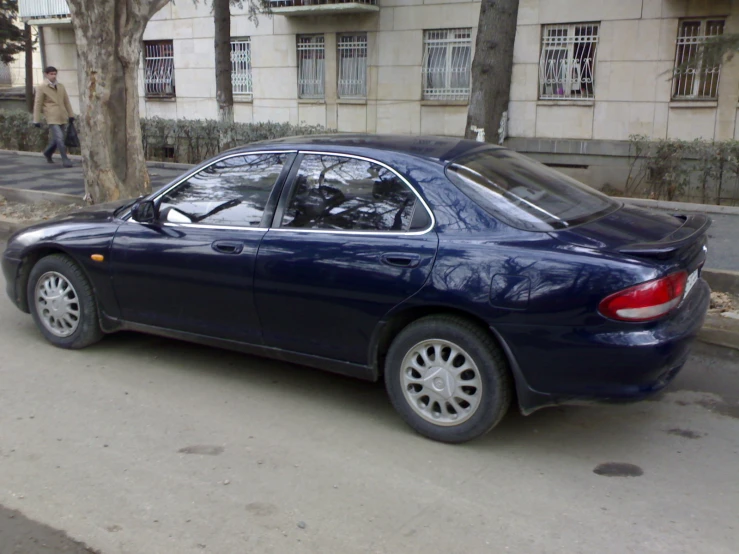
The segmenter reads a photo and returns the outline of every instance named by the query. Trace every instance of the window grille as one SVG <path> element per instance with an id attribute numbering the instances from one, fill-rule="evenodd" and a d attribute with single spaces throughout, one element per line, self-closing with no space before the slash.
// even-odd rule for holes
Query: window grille
<path id="1" fill-rule="evenodd" d="M 595 23 L 570 25 L 548 25 L 544 27 L 540 63 L 540 99 L 545 100 L 570 99 L 594 99 L 594 70 L 599 34 L 599 24 Z"/>
<path id="2" fill-rule="evenodd" d="M 145 95 L 148 97 L 175 97 L 175 91 L 173 42 L 170 39 L 166 41 L 148 41 L 144 43 L 145 65 Z"/>
<path id="3" fill-rule="evenodd" d="M 338 87 L 338 97 L 366 97 L 367 67 L 367 34 L 354 34 L 352 35 L 340 35 L 338 41 L 339 66 Z"/>
<path id="4" fill-rule="evenodd" d="M 233 94 L 237 94 L 248 95 L 252 94 L 251 48 L 250 45 L 250 37 L 244 38 L 232 38 L 231 43 L 232 89 L 233 87 Z"/>
<path id="5" fill-rule="evenodd" d="M 323 35 L 298 35 L 297 40 L 298 68 L 298 94 L 300 98 L 314 98 L 319 99 L 324 98 L 325 90 L 325 41 Z"/>
<path id="6" fill-rule="evenodd" d="M 423 87 L 423 98 L 433 100 L 468 100 L 470 91 L 471 62 L 472 58 L 471 29 L 467 28 L 455 29 L 429 30 L 424 32 Z"/>
<path id="7" fill-rule="evenodd" d="M 681 21 L 678 33 L 673 84 L 673 99 L 716 99 L 718 95 L 718 89 L 721 65 L 707 66 L 702 59 L 702 44 L 709 38 L 723 35 L 725 20 L 717 20 L 706 19 Z"/>

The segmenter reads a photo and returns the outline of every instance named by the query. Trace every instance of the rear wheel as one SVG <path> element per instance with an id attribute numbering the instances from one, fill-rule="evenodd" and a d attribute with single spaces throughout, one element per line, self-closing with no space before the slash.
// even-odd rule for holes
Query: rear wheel
<path id="1" fill-rule="evenodd" d="M 67 256 L 62 254 L 53 254 L 38 261 L 31 271 L 29 278 L 27 292 L 30 310 L 37 326 L 47 340 L 56 346 L 72 349 L 84 348 L 100 340 L 103 335 L 99 325 L 97 307 L 91 285 L 77 264 Z"/>
<path id="2" fill-rule="evenodd" d="M 429 316 L 421 319 L 406 327 L 394 340 L 388 352 L 385 367 L 385 384 L 393 405 L 407 423 L 422 435 L 441 442 L 461 443 L 481 436 L 497 425 L 510 407 L 512 395 L 512 382 L 506 359 L 493 339 L 486 331 L 464 318 L 453 316 Z"/>

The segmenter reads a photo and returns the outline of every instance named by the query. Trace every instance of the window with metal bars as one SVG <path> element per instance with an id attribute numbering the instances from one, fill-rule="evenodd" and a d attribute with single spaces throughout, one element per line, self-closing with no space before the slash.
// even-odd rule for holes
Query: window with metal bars
<path id="1" fill-rule="evenodd" d="M 298 35 L 297 40 L 298 74 L 298 94 L 299 98 L 311 98 L 320 99 L 324 98 L 325 92 L 325 41 L 323 35 Z"/>
<path id="2" fill-rule="evenodd" d="M 359 98 L 366 97 L 367 69 L 367 34 L 347 34 L 339 35 L 338 42 L 339 73 L 338 78 L 338 96 L 344 98 Z"/>
<path id="3" fill-rule="evenodd" d="M 555 100 L 562 99 L 573 100 L 594 98 L 594 72 L 599 33 L 599 23 L 583 23 L 585 24 L 547 25 L 543 27 L 542 46 L 539 71 L 540 91 L 540 100 Z"/>
<path id="4" fill-rule="evenodd" d="M 466 28 L 460 29 L 445 29 L 424 31 L 424 56 L 422 68 L 423 74 L 423 98 L 429 100 L 468 100 L 470 92 L 471 61 L 472 57 L 471 28 Z"/>
<path id="5" fill-rule="evenodd" d="M 232 86 L 233 94 L 240 95 L 252 95 L 252 77 L 251 56 L 250 37 L 243 38 L 231 38 L 231 45 Z"/>
<path id="6" fill-rule="evenodd" d="M 677 41 L 672 97 L 677 100 L 714 99 L 718 98 L 718 89 L 721 65 L 707 65 L 702 58 L 702 45 L 709 38 L 723 35 L 725 22 L 723 19 L 691 19 L 680 22 Z"/>
<path id="7" fill-rule="evenodd" d="M 144 44 L 144 75 L 145 97 L 157 97 L 170 98 L 175 97 L 175 87 L 174 64 L 173 44 L 172 40 L 165 40 L 161 41 L 145 41 Z"/>

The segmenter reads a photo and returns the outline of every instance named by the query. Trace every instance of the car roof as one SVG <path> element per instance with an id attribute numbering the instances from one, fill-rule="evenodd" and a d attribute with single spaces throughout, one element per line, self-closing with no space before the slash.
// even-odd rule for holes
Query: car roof
<path id="1" fill-rule="evenodd" d="M 341 153 L 367 154 L 373 152 L 399 153 L 411 156 L 444 163 L 479 149 L 502 148 L 491 144 L 451 137 L 395 135 L 353 134 L 327 134 L 325 135 L 310 135 L 277 139 L 258 142 L 239 148 L 233 149 L 232 152 L 253 150 L 267 146 L 301 150 L 320 150 Z"/>

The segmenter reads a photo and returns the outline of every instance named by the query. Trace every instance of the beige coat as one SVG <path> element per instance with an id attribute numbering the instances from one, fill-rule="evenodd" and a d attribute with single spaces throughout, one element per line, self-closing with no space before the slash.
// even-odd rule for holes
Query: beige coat
<path id="1" fill-rule="evenodd" d="M 68 124 L 68 119 L 74 115 L 66 89 L 62 84 L 56 83 L 56 89 L 46 82 L 36 88 L 34 111 L 34 123 L 40 123 L 42 111 L 48 125 L 54 124 L 63 125 Z"/>

